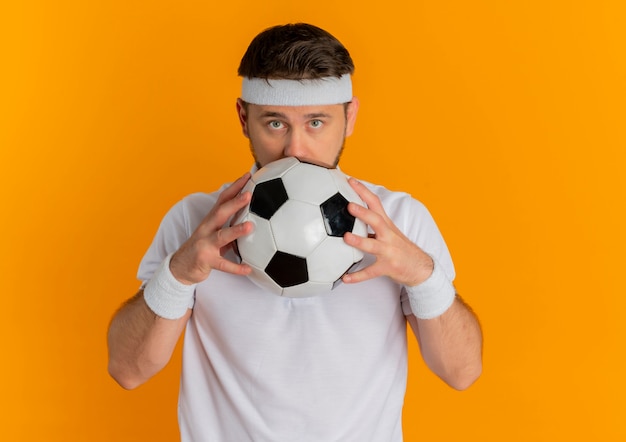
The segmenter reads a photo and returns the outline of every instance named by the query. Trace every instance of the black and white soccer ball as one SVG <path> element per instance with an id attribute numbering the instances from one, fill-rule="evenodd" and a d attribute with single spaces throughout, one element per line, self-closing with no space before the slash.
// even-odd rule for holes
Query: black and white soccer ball
<path id="1" fill-rule="evenodd" d="M 250 204 L 235 215 L 232 224 L 250 221 L 255 225 L 253 232 L 236 240 L 235 249 L 242 262 L 247 263 L 253 269 L 249 277 L 257 285 L 277 295 L 291 297 L 308 297 L 331 291 L 348 271 L 363 258 L 362 252 L 346 244 L 342 237 L 347 231 L 362 236 L 367 236 L 367 226 L 347 212 L 348 201 L 365 205 L 348 183 L 346 175 L 338 169 L 331 169 L 301 161 L 294 157 L 287 157 L 271 163 L 260 169 L 253 175 L 242 191 L 249 191 L 253 194 Z"/>

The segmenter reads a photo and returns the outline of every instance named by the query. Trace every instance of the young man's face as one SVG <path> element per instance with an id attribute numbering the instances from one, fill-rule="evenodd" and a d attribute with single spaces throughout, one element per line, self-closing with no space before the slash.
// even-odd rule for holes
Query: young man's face
<path id="1" fill-rule="evenodd" d="M 253 155 L 259 167 L 284 157 L 293 156 L 305 161 L 329 167 L 336 166 L 343 147 L 345 137 L 352 134 L 358 108 L 358 101 L 355 97 L 347 106 L 343 104 L 316 106 L 284 106 L 244 104 L 240 99 L 237 103 L 237 108 L 244 135 L 249 138 Z"/>

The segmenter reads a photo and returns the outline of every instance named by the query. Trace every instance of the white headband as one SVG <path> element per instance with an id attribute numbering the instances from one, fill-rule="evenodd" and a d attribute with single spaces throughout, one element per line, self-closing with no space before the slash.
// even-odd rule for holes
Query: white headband
<path id="1" fill-rule="evenodd" d="M 260 105 L 295 106 L 340 104 L 352 101 L 352 86 L 350 74 L 339 77 L 326 77 L 319 79 L 293 80 L 279 79 L 243 78 L 241 99 L 248 103 Z"/>

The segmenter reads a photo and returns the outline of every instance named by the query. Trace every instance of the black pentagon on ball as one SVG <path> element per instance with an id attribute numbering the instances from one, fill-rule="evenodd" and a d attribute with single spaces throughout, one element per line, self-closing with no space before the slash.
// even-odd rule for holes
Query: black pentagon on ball
<path id="1" fill-rule="evenodd" d="M 284 252 L 278 251 L 274 255 L 264 270 L 280 287 L 289 287 L 304 283 L 308 281 L 308 273 L 306 259 L 301 257 L 290 254 Z"/>
<path id="2" fill-rule="evenodd" d="M 277 178 L 256 185 L 254 189 L 250 204 L 250 211 L 255 214 L 265 219 L 269 220 L 280 207 L 287 201 L 288 197 L 286 190 L 281 179 Z"/>
<path id="3" fill-rule="evenodd" d="M 320 205 L 320 207 L 328 235 L 336 237 L 341 237 L 347 232 L 351 232 L 355 223 L 355 217 L 348 212 L 348 201 L 344 196 L 339 193 L 338 192 Z"/>

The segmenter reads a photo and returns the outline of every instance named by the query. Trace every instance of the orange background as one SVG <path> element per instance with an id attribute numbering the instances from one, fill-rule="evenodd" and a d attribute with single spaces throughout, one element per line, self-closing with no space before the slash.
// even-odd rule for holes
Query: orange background
<path id="1" fill-rule="evenodd" d="M 0 194 L 2 202 L 0 272 L 1 406 L 0 439 L 8 441 L 168 441 L 177 439 L 176 406 L 180 355 L 151 382 L 132 392 L 123 391 L 107 376 L 105 336 L 111 313 L 138 288 L 135 270 L 165 211 L 187 193 L 212 190 L 250 168 L 247 141 L 240 134 L 234 104 L 240 85 L 235 68 L 252 36 L 270 25 L 301 20 L 318 24 L 336 35 L 350 49 L 357 66 L 354 82 L 361 106 L 355 134 L 349 140 L 341 167 L 349 174 L 412 193 L 429 207 L 446 238 L 457 267 L 459 291 L 480 315 L 485 335 L 484 374 L 475 386 L 463 393 L 450 390 L 425 369 L 412 343 L 404 425 L 407 441 L 428 440 L 515 441 L 626 440 L 624 288 L 626 133 L 626 10 L 622 1 L 470 1 L 300 2 L 120 1 L 5 1 L 0 8 Z"/>

